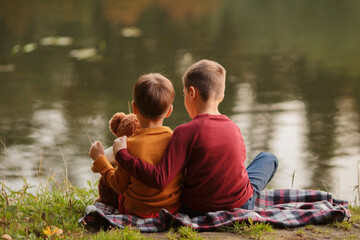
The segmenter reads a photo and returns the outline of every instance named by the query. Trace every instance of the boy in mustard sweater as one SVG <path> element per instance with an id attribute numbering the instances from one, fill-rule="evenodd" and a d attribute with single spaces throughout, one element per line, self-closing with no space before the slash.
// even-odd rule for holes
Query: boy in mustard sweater
<path id="1" fill-rule="evenodd" d="M 170 80 L 158 73 L 150 73 L 140 77 L 136 83 L 133 90 L 133 98 L 132 105 L 134 113 L 136 114 L 141 126 L 132 136 L 127 139 L 127 148 L 130 154 L 139 158 L 148 163 L 155 165 L 160 162 L 162 156 L 172 136 L 172 130 L 168 127 L 163 126 L 163 120 L 172 114 L 173 107 L 172 103 L 176 94 Z M 131 175 L 120 166 L 115 170 L 106 159 L 101 142 L 97 141 L 92 144 L 89 154 L 94 161 L 94 166 L 103 177 L 105 181 L 115 192 L 119 194 L 119 213 L 135 215 L 141 217 L 158 217 L 159 210 L 163 208 L 167 209 L 170 213 L 175 213 L 182 207 L 180 202 L 183 177 L 183 173 L 179 173 L 171 183 L 164 190 L 158 190 L 147 186 L 131 176 Z"/>

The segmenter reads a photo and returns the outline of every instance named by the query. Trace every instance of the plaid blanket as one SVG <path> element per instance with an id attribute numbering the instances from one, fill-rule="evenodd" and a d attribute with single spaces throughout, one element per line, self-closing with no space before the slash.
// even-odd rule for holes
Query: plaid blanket
<path id="1" fill-rule="evenodd" d="M 210 212 L 203 216 L 191 218 L 184 214 L 180 213 L 174 215 L 163 209 L 160 211 L 159 218 L 139 218 L 134 216 L 118 214 L 118 210 L 98 202 L 93 205 L 88 206 L 85 211 L 85 216 L 79 220 L 79 222 L 96 229 L 114 227 L 122 228 L 130 226 L 143 232 L 159 232 L 167 230 L 169 227 L 188 226 L 201 231 L 212 230 L 222 226 L 228 226 L 237 221 L 248 221 L 250 217 L 253 222 L 262 222 L 269 223 L 278 227 L 296 227 L 303 226 L 307 224 L 321 224 L 339 221 L 345 221 L 350 219 L 350 212 L 346 201 L 337 200 L 332 198 L 332 194 L 324 191 L 287 189 L 279 189 L 277 190 L 269 190 L 263 191 L 258 199 L 254 210 L 246 210 L 238 208 L 228 211 L 224 211 Z"/>

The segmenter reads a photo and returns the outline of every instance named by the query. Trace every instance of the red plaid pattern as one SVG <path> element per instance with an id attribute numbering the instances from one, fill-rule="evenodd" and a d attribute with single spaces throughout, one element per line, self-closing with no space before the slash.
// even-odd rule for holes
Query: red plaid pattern
<path id="1" fill-rule="evenodd" d="M 99 229 L 113 227 L 123 228 L 129 226 L 138 229 L 142 232 L 159 232 L 167 230 L 169 227 L 184 226 L 189 226 L 198 230 L 211 230 L 223 226 L 228 226 L 237 221 L 243 221 L 247 222 L 249 217 L 255 222 L 264 222 L 280 227 L 296 227 L 303 226 L 307 224 L 321 224 L 339 221 L 350 220 L 350 212 L 346 201 L 337 200 L 332 198 L 332 194 L 327 192 L 312 190 L 282 189 L 270 190 L 263 191 L 257 200 L 254 210 L 245 210 L 237 208 L 230 211 L 224 211 L 210 212 L 203 216 L 191 218 L 184 214 L 180 213 L 173 215 L 164 209 L 160 211 L 159 218 L 139 218 L 134 216 L 118 214 L 118 210 L 98 202 L 87 207 L 85 216 L 79 220 L 79 223 L 85 223 L 87 226 Z"/>

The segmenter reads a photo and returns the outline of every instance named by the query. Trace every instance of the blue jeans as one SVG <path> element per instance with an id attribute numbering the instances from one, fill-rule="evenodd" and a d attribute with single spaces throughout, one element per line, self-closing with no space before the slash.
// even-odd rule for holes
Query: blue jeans
<path id="1" fill-rule="evenodd" d="M 257 155 L 254 159 L 248 166 L 246 169 L 248 173 L 249 178 L 254 190 L 253 196 L 240 208 L 244 209 L 253 210 L 255 205 L 255 200 L 259 197 L 260 193 L 272 179 L 277 169 L 279 164 L 276 156 L 270 153 L 266 152 L 262 152 Z"/>

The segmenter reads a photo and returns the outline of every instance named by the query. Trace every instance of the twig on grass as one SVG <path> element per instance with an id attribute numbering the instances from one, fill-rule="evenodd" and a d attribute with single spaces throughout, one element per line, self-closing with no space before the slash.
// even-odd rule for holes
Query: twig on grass
<path id="1" fill-rule="evenodd" d="M 39 180 L 42 175 L 42 161 L 43 153 L 43 149 L 41 146 L 40 159 L 39 166 L 38 167 L 38 171 L 37 173 Z"/>
<path id="2" fill-rule="evenodd" d="M 4 185 L 3 185 L 1 189 L 1 195 L 4 199 L 6 203 L 6 206 L 9 206 L 9 203 L 8 196 L 5 190 Z"/>
<path id="3" fill-rule="evenodd" d="M 293 188 L 294 184 L 295 174 L 295 169 L 292 175 L 292 183 L 291 188 Z"/>
<path id="4" fill-rule="evenodd" d="M 64 162 L 65 168 L 65 180 L 67 193 L 69 191 L 68 176 L 67 166 L 67 162 L 65 158 L 64 157 L 61 147 L 62 146 L 59 146 L 60 152 L 62 156 Z"/>
<path id="5" fill-rule="evenodd" d="M 129 100 L 128 103 L 129 114 L 132 113 L 131 109 L 131 105 Z"/>
<path id="6" fill-rule="evenodd" d="M 88 133 L 87 131 L 86 133 L 88 138 L 90 142 L 91 145 L 93 142 L 89 134 Z"/>
<path id="7" fill-rule="evenodd" d="M 5 158 L 4 156 L 5 162 L 5 171 L 7 168 L 7 156 L 8 152 L 4 141 L 1 139 L 0 138 L 0 142 L 3 146 L 4 150 L 4 154 Z M 4 176 L 4 182 L 5 180 L 5 174 Z"/>
<path id="8" fill-rule="evenodd" d="M 357 181 L 358 185 L 357 186 L 358 198 L 359 204 L 360 202 L 360 161 L 358 161 L 357 164 L 357 171 L 358 169 L 357 173 L 358 177 Z"/>

